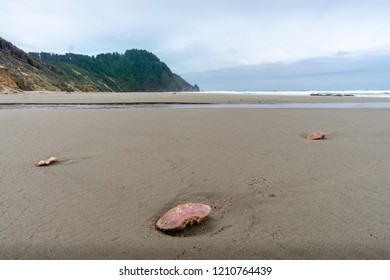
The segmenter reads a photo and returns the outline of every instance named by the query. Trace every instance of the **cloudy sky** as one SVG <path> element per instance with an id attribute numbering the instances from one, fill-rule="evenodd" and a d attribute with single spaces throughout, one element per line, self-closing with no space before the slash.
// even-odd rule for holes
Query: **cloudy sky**
<path id="1" fill-rule="evenodd" d="M 0 0 L 0 36 L 12 42 L 26 51 L 43 51 L 59 53 L 73 52 L 91 55 L 104 52 L 121 52 L 133 48 L 145 49 L 153 52 L 175 72 L 184 76 L 195 73 L 248 65 L 280 63 L 288 63 L 320 57 L 337 57 L 345 54 L 357 56 L 361 53 L 390 53 L 390 1 L 383 0 L 206 0 L 74 0 Z"/>

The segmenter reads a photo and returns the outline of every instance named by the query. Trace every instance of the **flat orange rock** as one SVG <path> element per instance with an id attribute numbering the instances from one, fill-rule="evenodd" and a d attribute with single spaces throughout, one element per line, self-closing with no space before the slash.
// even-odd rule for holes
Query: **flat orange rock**
<path id="1" fill-rule="evenodd" d="M 194 203 L 185 203 L 187 204 L 182 204 L 175 207 L 166 212 L 156 223 L 156 228 L 163 231 L 183 231 L 186 227 L 196 223 L 198 224 L 204 221 L 208 217 L 211 212 L 211 208 L 209 205 Z"/>
<path id="2" fill-rule="evenodd" d="M 326 135 L 325 133 L 318 131 L 314 131 L 316 132 L 312 132 L 307 135 L 306 139 L 311 140 L 317 140 L 324 139 Z"/>
<path id="3" fill-rule="evenodd" d="M 46 160 L 42 160 L 37 163 L 36 166 L 45 166 L 50 164 L 54 162 L 56 162 L 59 160 L 55 157 L 50 157 L 50 158 Z"/>

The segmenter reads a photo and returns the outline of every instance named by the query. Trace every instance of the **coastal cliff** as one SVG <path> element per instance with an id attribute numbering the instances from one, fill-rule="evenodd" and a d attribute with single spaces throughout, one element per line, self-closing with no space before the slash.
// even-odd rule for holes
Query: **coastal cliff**
<path id="1" fill-rule="evenodd" d="M 199 91 L 199 87 L 188 83 L 178 75 L 172 72 L 169 67 L 153 54 L 145 50 L 132 49 L 127 51 L 123 54 L 115 53 L 100 54 L 96 56 L 91 56 L 69 53 L 63 55 L 48 53 L 27 53 L 0 37 L 0 92 L 6 89 L 35 91 L 39 90 L 58 91 L 75 91 L 94 92 L 113 91 L 117 92 L 136 91 L 142 92 L 151 91 Z"/>

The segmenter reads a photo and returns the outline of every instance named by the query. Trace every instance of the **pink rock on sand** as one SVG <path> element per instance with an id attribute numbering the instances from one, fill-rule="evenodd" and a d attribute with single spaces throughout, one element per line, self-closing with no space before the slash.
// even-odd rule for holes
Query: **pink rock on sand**
<path id="1" fill-rule="evenodd" d="M 325 133 L 318 131 L 314 131 L 316 132 L 312 132 L 307 135 L 306 139 L 311 140 L 317 140 L 324 139 L 326 135 Z"/>
<path id="2" fill-rule="evenodd" d="M 156 228 L 163 231 L 183 231 L 186 227 L 196 223 L 198 224 L 204 221 L 209 215 L 211 211 L 211 207 L 207 205 L 203 204 L 193 203 L 185 203 L 187 204 L 182 204 L 175 207 L 166 212 L 156 223 Z"/>
<path id="3" fill-rule="evenodd" d="M 42 160 L 37 163 L 36 166 L 45 166 L 50 164 L 54 162 L 56 162 L 59 160 L 55 157 L 50 157 L 50 158 L 46 160 Z"/>

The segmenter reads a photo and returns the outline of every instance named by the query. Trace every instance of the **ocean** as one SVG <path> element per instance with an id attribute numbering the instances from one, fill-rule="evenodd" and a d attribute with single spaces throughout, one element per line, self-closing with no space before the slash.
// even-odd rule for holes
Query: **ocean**
<path id="1" fill-rule="evenodd" d="M 205 91 L 201 93 L 204 93 L 239 94 L 267 95 L 284 96 L 345 96 L 368 97 L 379 97 L 384 98 L 382 97 L 390 98 L 390 89 L 387 90 L 332 90 L 328 91 L 318 90 L 313 90 L 291 91 L 271 91 L 273 90 L 267 91 Z"/>

